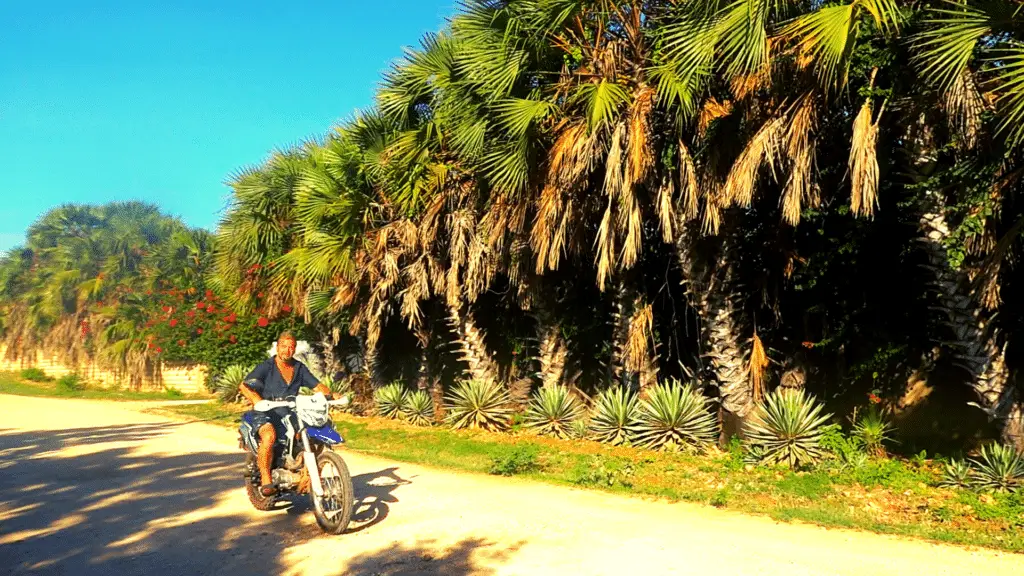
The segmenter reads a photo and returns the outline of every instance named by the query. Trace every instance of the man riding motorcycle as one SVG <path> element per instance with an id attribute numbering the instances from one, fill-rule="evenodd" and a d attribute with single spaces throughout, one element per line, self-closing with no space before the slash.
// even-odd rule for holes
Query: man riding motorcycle
<path id="1" fill-rule="evenodd" d="M 330 389 L 316 378 L 303 363 L 294 358 L 296 343 L 294 335 L 286 331 L 281 334 L 277 341 L 277 354 L 257 366 L 239 386 L 241 394 L 254 405 L 261 400 L 282 400 L 290 396 L 295 397 L 303 386 L 322 393 L 327 397 L 331 397 Z M 277 492 L 272 480 L 271 467 L 274 446 L 277 438 L 287 433 L 282 419 L 289 415 L 288 409 L 277 409 L 270 412 L 249 411 L 250 416 L 259 437 L 257 463 L 261 478 L 260 492 L 264 496 L 270 496 Z"/>

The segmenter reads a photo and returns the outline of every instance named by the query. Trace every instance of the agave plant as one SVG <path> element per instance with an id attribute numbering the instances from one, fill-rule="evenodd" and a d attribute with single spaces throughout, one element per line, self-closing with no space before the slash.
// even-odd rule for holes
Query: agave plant
<path id="1" fill-rule="evenodd" d="M 551 386 L 542 388 L 535 393 L 526 412 L 525 422 L 526 426 L 534 429 L 541 434 L 564 438 L 570 437 L 572 424 L 581 419 L 585 411 L 583 406 L 579 399 L 571 393 L 567 387 L 561 386 Z"/>
<path id="2" fill-rule="evenodd" d="M 511 403 L 507 393 L 501 385 L 493 381 L 475 380 L 467 380 L 457 385 L 448 398 L 445 406 L 448 422 L 454 429 L 469 428 L 477 428 L 494 431 L 507 429 L 512 413 Z"/>
<path id="3" fill-rule="evenodd" d="M 978 489 L 1002 492 L 1012 492 L 1017 490 L 1024 481 L 1024 459 L 1012 446 L 1006 445 L 991 444 L 982 448 L 979 459 L 971 459 L 974 466 L 974 484 Z"/>
<path id="4" fill-rule="evenodd" d="M 823 427 L 831 415 L 821 415 L 822 407 L 813 396 L 807 395 L 803 390 L 779 389 L 769 395 L 758 406 L 746 426 L 747 441 L 751 447 L 756 448 L 762 462 L 773 463 L 784 463 L 792 467 L 815 462 L 821 458 L 822 450 L 819 443 L 823 432 Z"/>
<path id="5" fill-rule="evenodd" d="M 671 450 L 701 450 L 713 444 L 717 436 L 717 421 L 708 407 L 708 402 L 701 392 L 691 385 L 681 385 L 678 380 L 673 379 L 653 387 L 648 398 L 640 402 L 639 413 L 640 417 L 637 429 L 636 444 L 645 448 Z"/>
<path id="6" fill-rule="evenodd" d="M 433 402 L 429 394 L 422 390 L 418 390 L 407 395 L 403 413 L 406 420 L 415 425 L 422 426 L 429 426 L 433 419 Z"/>
<path id="7" fill-rule="evenodd" d="M 228 367 L 217 377 L 214 383 L 214 390 L 219 400 L 223 402 L 234 402 L 238 400 L 240 396 L 239 387 L 249 372 L 244 366 L 235 364 Z"/>
<path id="8" fill-rule="evenodd" d="M 404 411 L 408 401 L 408 394 L 401 382 L 394 382 L 376 390 L 374 394 L 374 399 L 376 404 L 377 412 L 380 416 L 393 419 L 401 417 Z"/>
<path id="9" fill-rule="evenodd" d="M 952 459 L 945 467 L 943 478 L 939 484 L 940 487 L 953 488 L 970 488 L 972 485 L 973 476 L 971 468 L 968 462 L 958 459 Z"/>
<path id="10" fill-rule="evenodd" d="M 590 423 L 590 431 L 592 439 L 615 445 L 630 444 L 638 432 L 640 414 L 639 409 L 639 401 L 636 395 L 623 387 L 616 387 L 601 393 L 596 399 Z"/>
<path id="11" fill-rule="evenodd" d="M 876 457 L 881 457 L 885 455 L 884 443 L 892 441 L 891 432 L 895 429 L 885 417 L 875 406 L 871 406 L 865 415 L 858 417 L 854 413 L 853 433 L 862 443 L 866 451 Z"/>

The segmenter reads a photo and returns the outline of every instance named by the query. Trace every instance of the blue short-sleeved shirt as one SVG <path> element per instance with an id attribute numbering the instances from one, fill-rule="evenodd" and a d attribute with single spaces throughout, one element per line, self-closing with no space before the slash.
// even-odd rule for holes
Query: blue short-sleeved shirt
<path id="1" fill-rule="evenodd" d="M 246 376 L 246 381 L 253 379 L 261 381 L 263 385 L 255 384 L 250 387 L 264 399 L 271 400 L 283 399 L 290 396 L 296 396 L 301 387 L 313 389 L 320 383 L 317 379 L 301 361 L 294 360 L 294 373 L 291 383 L 285 381 L 275 362 L 276 355 L 261 363 Z"/>

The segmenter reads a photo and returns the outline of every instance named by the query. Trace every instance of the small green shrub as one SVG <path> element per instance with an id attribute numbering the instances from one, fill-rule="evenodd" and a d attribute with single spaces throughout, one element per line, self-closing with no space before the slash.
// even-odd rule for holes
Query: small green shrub
<path id="1" fill-rule="evenodd" d="M 854 413 L 853 433 L 860 441 L 868 453 L 877 457 L 885 457 L 885 450 L 884 443 L 892 441 L 891 432 L 895 429 L 875 405 L 871 405 L 867 412 L 859 417 Z"/>
<path id="2" fill-rule="evenodd" d="M 417 390 L 407 395 L 406 401 L 403 414 L 406 420 L 411 423 L 418 426 L 429 426 L 433 420 L 433 402 L 429 394 L 422 390 Z"/>
<path id="3" fill-rule="evenodd" d="M 822 405 L 802 390 L 779 389 L 767 396 L 757 408 L 746 427 L 748 445 L 752 448 L 751 453 L 767 464 L 784 463 L 794 468 L 806 464 L 813 464 L 821 458 L 823 453 L 820 444 L 824 425 L 831 415 L 821 415 Z"/>
<path id="4" fill-rule="evenodd" d="M 863 449 L 863 442 L 859 436 L 846 436 L 839 425 L 835 424 L 822 425 L 822 434 L 819 443 L 825 463 L 830 467 L 830 463 L 837 463 L 839 471 L 856 470 L 866 465 L 869 461 L 868 455 Z"/>
<path id="5" fill-rule="evenodd" d="M 633 481 L 635 474 L 635 469 L 632 462 L 616 460 L 610 461 L 600 456 L 595 455 L 588 460 L 577 465 L 570 475 L 570 481 L 576 484 L 586 486 L 600 486 L 611 487 L 618 485 L 629 488 L 633 486 Z"/>
<path id="6" fill-rule="evenodd" d="M 173 399 L 179 399 L 184 397 L 184 393 L 174 388 L 165 388 L 165 394 L 168 398 Z"/>
<path id="7" fill-rule="evenodd" d="M 624 445 L 632 442 L 639 430 L 639 401 L 636 395 L 623 387 L 615 387 L 600 394 L 596 399 L 589 427 L 591 436 L 594 440 L 615 445 Z"/>
<path id="8" fill-rule="evenodd" d="M 974 470 L 974 486 L 981 490 L 1001 492 L 1012 492 L 1017 490 L 1024 481 L 1024 459 L 1012 446 L 1006 445 L 991 444 L 982 448 L 979 458 L 971 460 Z"/>
<path id="9" fill-rule="evenodd" d="M 586 419 L 582 418 L 572 422 L 568 431 L 568 436 L 570 439 L 579 440 L 586 439 L 589 432 L 589 423 Z"/>
<path id="10" fill-rule="evenodd" d="M 396 419 L 401 417 L 406 409 L 408 401 L 408 394 L 404 386 L 401 382 L 394 382 L 377 389 L 374 393 L 374 398 L 376 406 L 377 414 L 385 418 Z"/>
<path id="11" fill-rule="evenodd" d="M 526 426 L 531 428 L 541 434 L 564 438 L 570 437 L 572 424 L 581 419 L 584 414 L 584 407 L 578 398 L 570 392 L 568 388 L 563 386 L 543 387 L 535 393 L 526 412 L 525 419 Z"/>
<path id="12" fill-rule="evenodd" d="M 702 450 L 715 443 L 717 436 L 717 422 L 708 407 L 708 401 L 697 389 L 690 385 L 683 386 L 677 381 L 673 379 L 653 387 L 648 398 L 640 402 L 640 419 L 636 441 L 637 445 L 647 448 L 676 451 L 680 450 L 689 451 Z"/>
<path id="13" fill-rule="evenodd" d="M 530 445 L 516 445 L 514 446 L 503 446 L 498 453 L 491 457 L 491 465 L 488 473 L 504 476 L 511 476 L 539 470 L 538 455 L 538 447 Z"/>
<path id="14" fill-rule="evenodd" d="M 69 392 L 78 391 L 84 389 L 84 382 L 77 373 L 69 373 L 59 378 L 56 383 L 57 389 L 62 391 Z"/>
<path id="15" fill-rule="evenodd" d="M 53 379 L 49 376 L 41 369 L 32 367 L 21 370 L 20 377 L 23 379 L 36 382 L 45 382 L 50 381 Z"/>
<path id="16" fill-rule="evenodd" d="M 970 464 L 964 460 L 954 459 L 945 465 L 943 477 L 939 484 L 940 487 L 953 488 L 970 488 L 972 485 L 973 476 Z"/>
<path id="17" fill-rule="evenodd" d="M 468 428 L 500 431 L 508 428 L 513 414 L 511 403 L 506 390 L 499 383 L 470 380 L 459 383 L 446 399 L 446 418 L 449 424 L 456 429 Z"/>
<path id="18" fill-rule="evenodd" d="M 221 402 L 231 403 L 240 400 L 241 396 L 239 389 L 240 384 L 242 384 L 249 372 L 244 365 L 238 364 L 234 364 L 229 366 L 220 374 L 214 379 L 213 391 Z"/>

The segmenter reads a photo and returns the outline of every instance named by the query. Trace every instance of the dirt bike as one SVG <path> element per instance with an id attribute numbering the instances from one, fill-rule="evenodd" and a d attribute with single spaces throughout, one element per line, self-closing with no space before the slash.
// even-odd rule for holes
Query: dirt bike
<path id="1" fill-rule="evenodd" d="M 280 495 L 289 493 L 310 494 L 314 516 L 322 531 L 332 534 L 341 534 L 347 527 L 351 519 L 354 504 L 353 487 L 348 468 L 341 456 L 333 451 L 332 447 L 344 442 L 333 426 L 329 416 L 329 406 L 349 404 L 347 397 L 329 402 L 322 393 L 287 398 L 282 401 L 261 400 L 253 406 L 254 411 L 265 412 L 285 407 L 291 411 L 282 419 L 287 433 L 276 438 L 272 462 L 272 479 L 277 488 L 277 495 L 263 496 L 260 490 L 261 480 L 257 459 L 259 438 L 248 412 L 243 417 L 239 432 L 239 444 L 247 453 L 244 470 L 244 481 L 248 499 L 257 510 L 268 511 Z"/>

